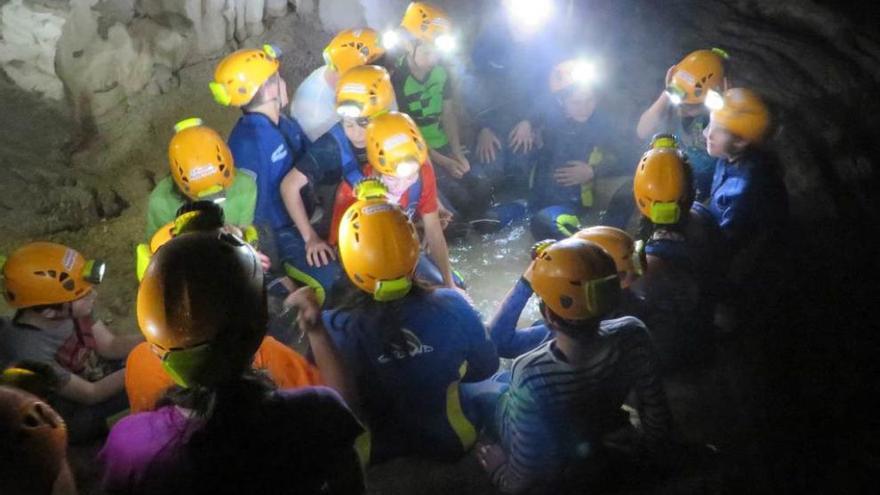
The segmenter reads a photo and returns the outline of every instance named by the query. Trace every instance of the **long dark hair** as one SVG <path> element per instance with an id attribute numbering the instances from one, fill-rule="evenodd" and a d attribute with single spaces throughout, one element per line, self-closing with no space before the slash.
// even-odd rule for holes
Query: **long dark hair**
<path id="1" fill-rule="evenodd" d="M 403 332 L 401 316 L 403 312 L 403 307 L 407 301 L 420 298 L 431 292 L 433 288 L 414 280 L 412 290 L 404 297 L 395 301 L 383 302 L 376 301 L 371 295 L 353 285 L 350 281 L 347 281 L 336 307 L 339 311 L 333 318 L 339 317 L 342 312 L 356 318 L 376 321 L 375 328 L 379 329 L 384 352 L 391 352 L 396 349 L 405 349 L 407 344 L 406 338 Z"/>
<path id="2" fill-rule="evenodd" d="M 266 426 L 275 422 L 269 406 L 275 386 L 264 372 L 249 369 L 238 376 L 212 387 L 196 386 L 189 388 L 175 387 L 169 390 L 159 402 L 157 407 L 172 405 L 192 411 L 193 420 L 188 422 L 187 429 L 178 441 L 185 441 L 186 445 L 179 453 L 180 468 L 174 471 L 172 486 L 179 488 L 185 487 L 190 493 L 223 493 L 236 488 L 254 487 L 253 475 L 264 472 L 264 456 L 253 456 L 252 452 L 273 452 L 272 446 L 277 440 Z M 157 476 L 168 476 L 165 472 Z"/>

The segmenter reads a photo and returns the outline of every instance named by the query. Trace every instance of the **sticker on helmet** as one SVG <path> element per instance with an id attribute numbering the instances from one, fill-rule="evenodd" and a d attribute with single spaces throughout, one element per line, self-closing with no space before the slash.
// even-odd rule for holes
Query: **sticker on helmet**
<path id="1" fill-rule="evenodd" d="M 193 168 L 190 172 L 189 176 L 189 180 L 193 181 L 201 179 L 217 173 L 217 169 L 214 165 L 210 164 L 211 165 L 205 165 L 198 167 Z"/>
<path id="2" fill-rule="evenodd" d="M 399 133 L 390 137 L 383 142 L 383 146 L 386 150 L 390 150 L 408 142 L 410 138 L 407 134 L 403 133 Z"/>
<path id="3" fill-rule="evenodd" d="M 68 248 L 65 252 L 62 262 L 63 265 L 67 271 L 72 270 L 77 257 L 77 253 L 72 249 Z"/>
<path id="4" fill-rule="evenodd" d="M 680 78 L 686 82 L 690 85 L 691 85 L 695 84 L 696 80 L 694 76 L 687 72 L 683 70 L 679 70 L 676 74 L 676 77 Z"/>
<path id="5" fill-rule="evenodd" d="M 383 204 L 378 204 L 365 207 L 361 212 L 365 215 L 371 215 L 383 212 L 392 210 L 394 208 L 393 205 L 386 203 L 381 203 Z"/>
<path id="6" fill-rule="evenodd" d="M 358 83 L 349 83 L 342 86 L 339 93 L 348 93 L 365 94 L 367 93 L 367 89 L 365 85 Z"/>

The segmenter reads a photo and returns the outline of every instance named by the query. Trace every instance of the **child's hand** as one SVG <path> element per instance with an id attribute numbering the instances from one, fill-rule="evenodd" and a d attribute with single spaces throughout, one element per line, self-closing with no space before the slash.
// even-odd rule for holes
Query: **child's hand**
<path id="1" fill-rule="evenodd" d="M 314 289 L 306 286 L 298 289 L 285 299 L 284 305 L 292 308 L 298 311 L 297 320 L 300 328 L 308 332 L 314 329 L 319 321 L 321 310 Z"/>
<path id="2" fill-rule="evenodd" d="M 442 229 L 445 230 L 452 221 L 454 217 L 453 213 L 449 210 L 441 203 L 438 208 L 438 216 L 440 223 Z"/>
<path id="3" fill-rule="evenodd" d="M 486 472 L 490 474 L 494 473 L 496 470 L 507 462 L 507 457 L 502 447 L 496 444 L 479 444 L 477 447 L 477 459 Z"/>
<path id="4" fill-rule="evenodd" d="M 464 176 L 466 174 L 471 170 L 471 166 L 469 162 L 466 157 L 462 154 L 456 154 L 453 160 L 456 164 L 457 168 L 460 173 L 460 176 Z"/>
<path id="5" fill-rule="evenodd" d="M 594 170 L 590 165 L 582 161 L 571 161 L 567 163 L 568 166 L 557 169 L 554 173 L 554 178 L 558 184 L 565 187 L 579 185 L 587 183 L 593 180 L 594 176 Z"/>
<path id="6" fill-rule="evenodd" d="M 528 120 L 523 120 L 516 125 L 511 131 L 508 137 L 510 146 L 511 146 L 514 152 L 522 152 L 527 153 L 531 151 L 535 143 L 535 134 L 533 131 L 531 124 Z"/>
<path id="7" fill-rule="evenodd" d="M 311 266 L 321 267 L 329 264 L 330 261 L 336 259 L 335 250 L 322 239 L 315 237 L 306 242 L 306 247 L 307 263 Z"/>
<path id="8" fill-rule="evenodd" d="M 487 163 L 495 160 L 497 151 L 501 149 L 501 145 L 500 141 L 493 131 L 488 128 L 483 128 L 479 134 L 477 144 L 477 153 L 479 158 L 482 163 Z"/>
<path id="9" fill-rule="evenodd" d="M 255 251 L 260 262 L 262 268 L 264 272 L 268 272 L 271 267 L 271 261 L 269 257 L 265 254 L 259 251 Z"/>

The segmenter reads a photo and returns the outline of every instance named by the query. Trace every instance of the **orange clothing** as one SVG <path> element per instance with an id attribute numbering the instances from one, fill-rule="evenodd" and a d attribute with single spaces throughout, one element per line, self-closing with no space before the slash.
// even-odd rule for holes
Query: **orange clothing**
<path id="1" fill-rule="evenodd" d="M 161 362 L 148 343 L 144 342 L 135 347 L 129 355 L 126 363 L 125 386 L 132 414 L 152 410 L 168 388 L 175 384 L 162 366 Z M 300 355 L 270 336 L 266 336 L 255 355 L 253 363 L 254 368 L 267 371 L 272 381 L 281 389 L 298 388 L 323 384 L 318 371 Z"/>

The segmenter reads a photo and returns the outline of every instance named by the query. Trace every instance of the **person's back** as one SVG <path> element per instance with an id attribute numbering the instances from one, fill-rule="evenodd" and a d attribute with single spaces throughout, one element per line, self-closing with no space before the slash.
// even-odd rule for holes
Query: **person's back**
<path id="1" fill-rule="evenodd" d="M 199 494 L 234 492 L 241 493 L 324 493 L 321 487 L 340 473 L 333 471 L 354 455 L 350 445 L 362 429 L 334 391 L 322 387 L 308 387 L 303 389 L 266 392 L 258 387 L 245 393 L 252 396 L 228 411 L 217 411 L 210 420 L 188 416 L 191 412 L 173 405 L 163 407 L 155 411 L 133 415 L 120 421 L 113 430 L 99 456 L 104 465 L 103 488 L 109 493 L 159 493 L 184 492 Z M 263 395 L 255 405 L 252 401 L 255 393 Z"/>
<path id="2" fill-rule="evenodd" d="M 640 405 L 644 408 L 642 420 L 647 437 L 661 437 L 663 433 L 653 429 L 669 421 L 659 378 L 653 374 L 656 358 L 648 331 L 641 321 L 631 316 L 601 322 L 598 335 L 585 346 L 587 351 L 578 364 L 572 364 L 551 341 L 516 359 L 512 367 L 511 392 L 502 397 L 498 411 L 502 439 L 512 440 L 524 436 L 544 436 L 543 440 L 530 446 L 512 461 L 527 466 L 538 456 L 546 462 L 585 457 L 594 449 L 599 448 L 603 436 L 628 425 L 628 416 L 621 408 L 630 391 L 643 387 L 646 392 L 639 396 L 648 399 Z"/>
<path id="3" fill-rule="evenodd" d="M 329 312 L 324 317 L 325 323 L 357 376 L 366 421 L 373 435 L 373 461 L 405 454 L 417 454 L 439 457 L 455 456 L 463 452 L 464 435 L 469 425 L 459 426 L 460 421 L 469 421 L 459 413 L 458 417 L 451 416 L 449 408 L 458 408 L 458 382 L 483 380 L 497 369 L 497 357 L 477 313 L 461 295 L 450 289 L 438 289 L 430 292 L 416 291 L 399 302 L 399 318 L 403 341 L 387 344 L 382 340 L 380 315 L 357 314 L 340 311 Z"/>

